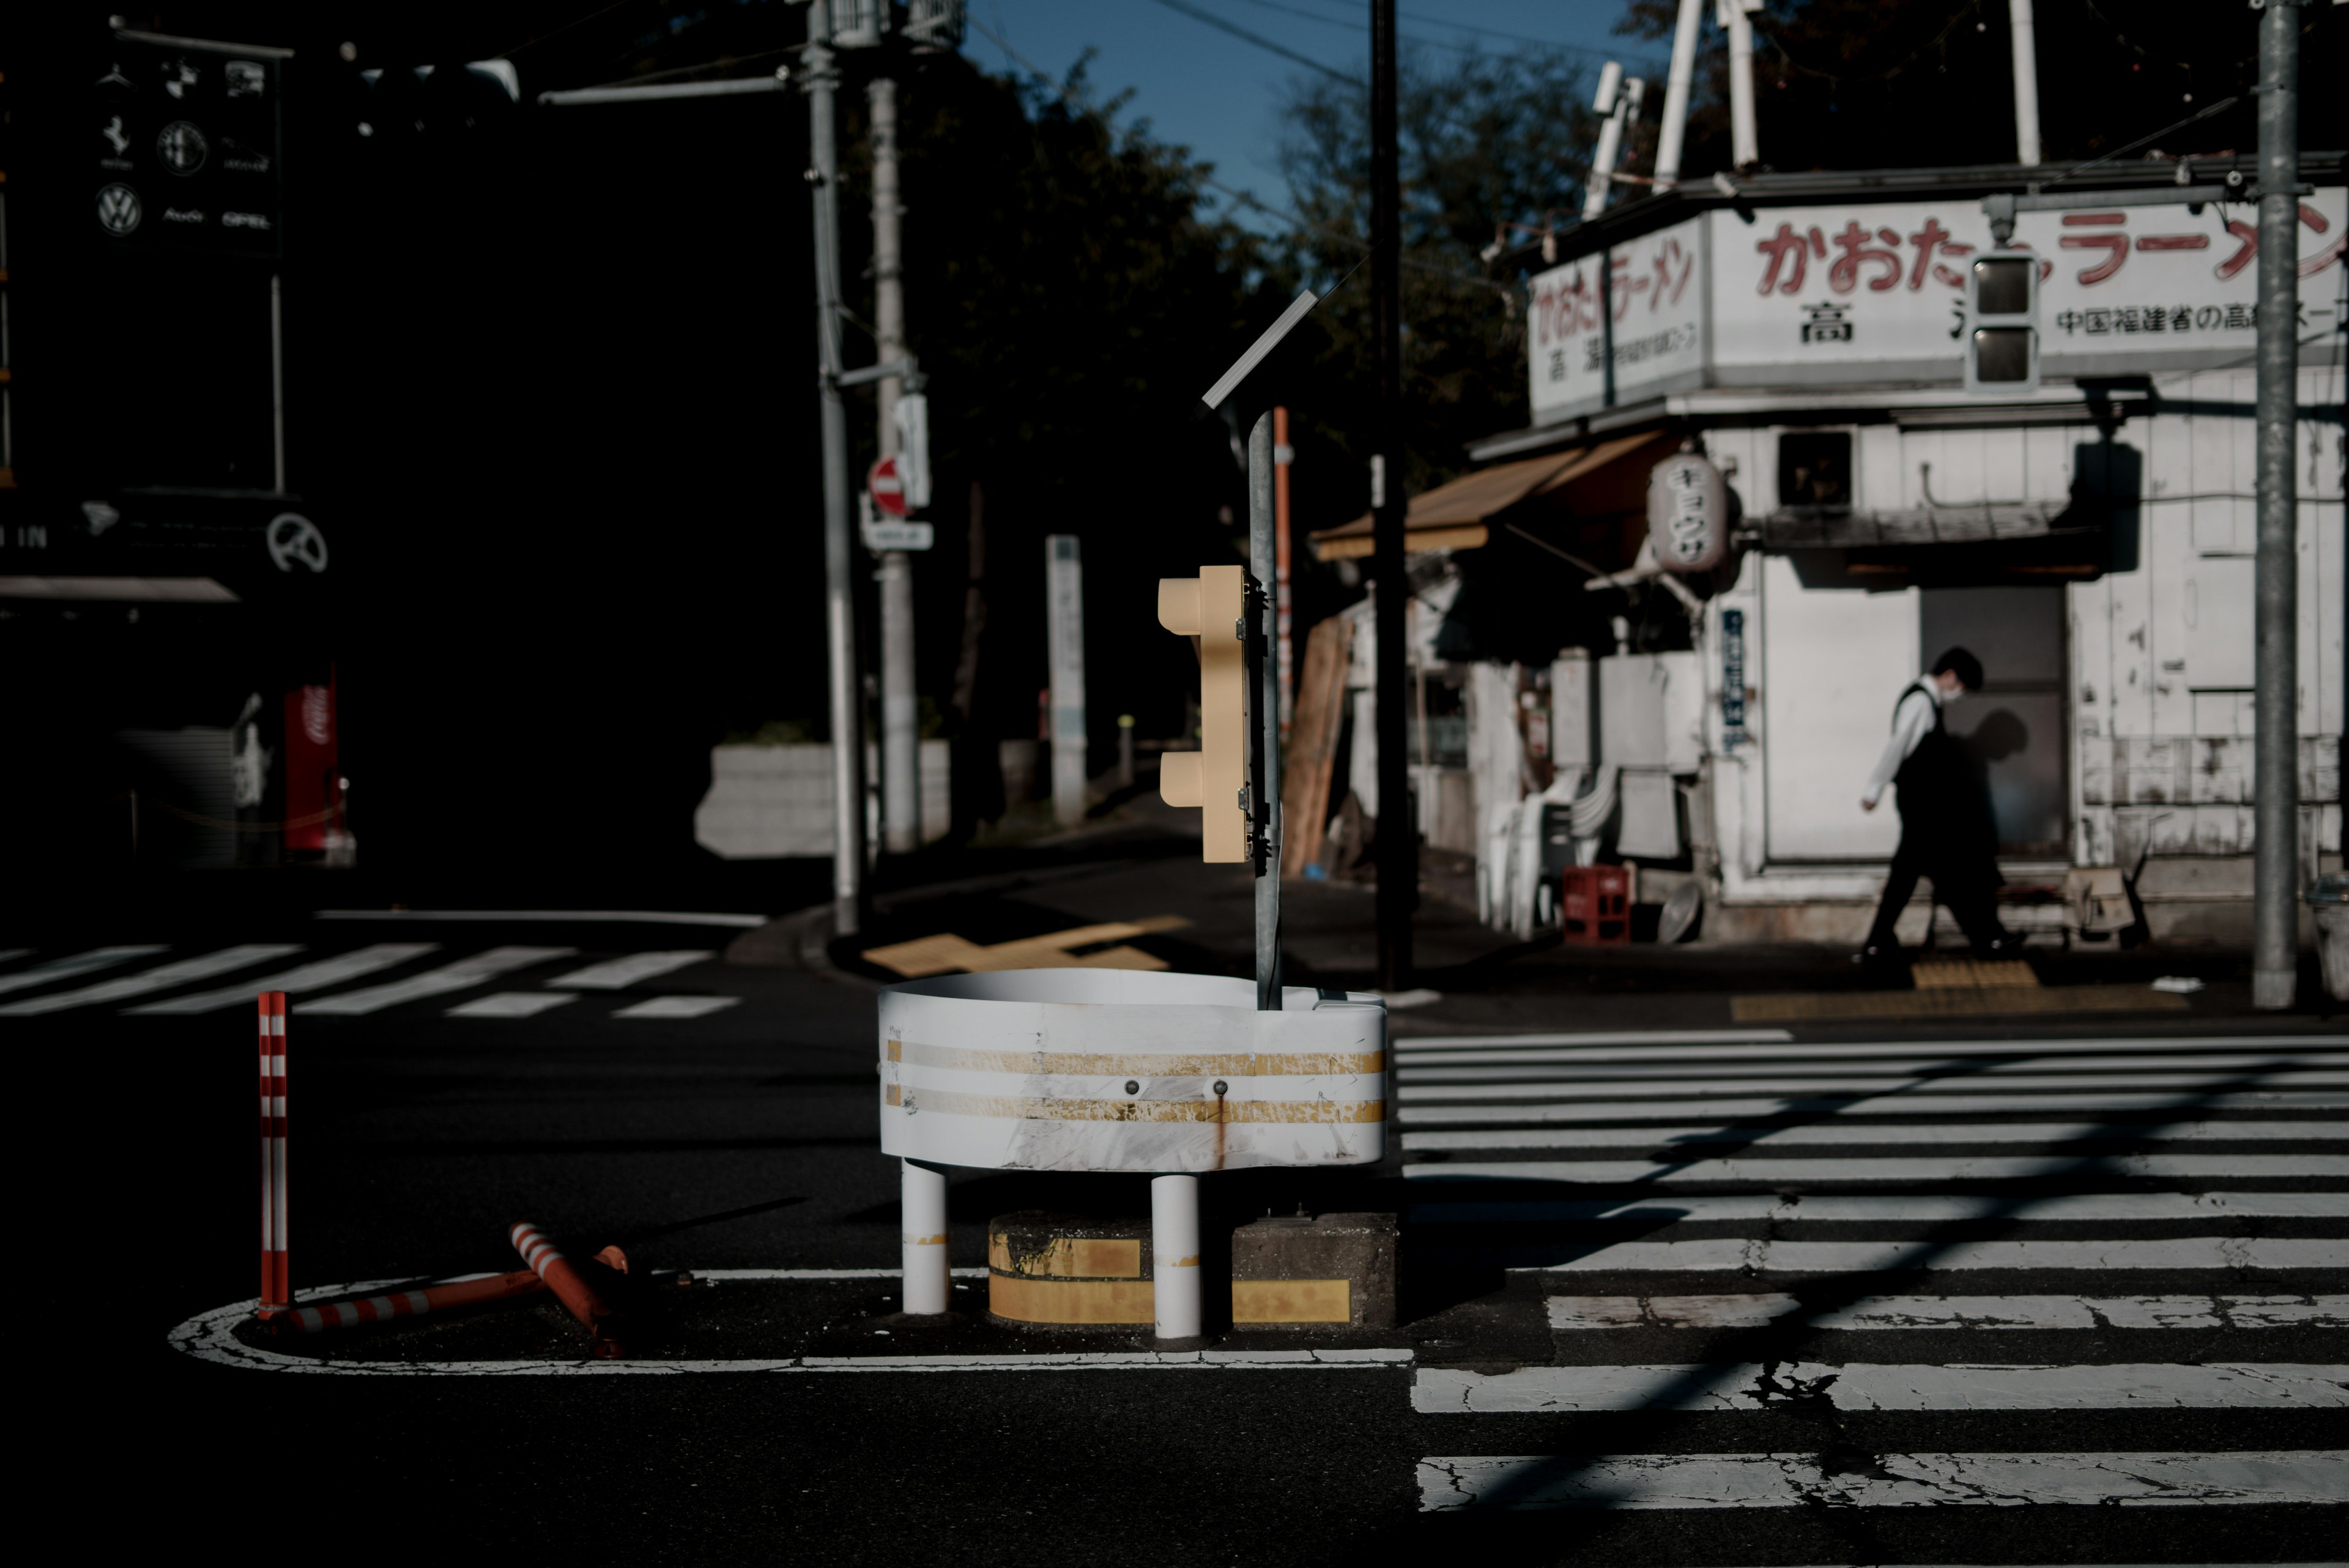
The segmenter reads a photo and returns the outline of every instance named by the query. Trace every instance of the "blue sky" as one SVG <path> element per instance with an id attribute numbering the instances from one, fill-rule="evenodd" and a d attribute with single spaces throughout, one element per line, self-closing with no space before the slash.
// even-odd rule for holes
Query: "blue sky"
<path id="1" fill-rule="evenodd" d="M 1018 69 L 988 32 L 1058 80 L 1089 46 L 1097 51 L 1091 78 L 1102 96 L 1132 88 L 1126 118 L 1147 119 L 1161 139 L 1187 145 L 1217 166 L 1217 178 L 1278 205 L 1285 195 L 1273 151 L 1278 130 L 1275 109 L 1286 83 L 1309 74 L 1306 67 L 1184 13 L 1201 11 L 1350 76 L 1367 77 L 1369 0 L 967 0 L 970 20 L 964 53 L 987 69 Z M 1618 37 L 1610 31 L 1623 10 L 1619 0 L 1397 0 L 1403 47 L 1423 48 L 1440 60 L 1468 46 L 1500 54 L 1548 45 L 1593 52 L 1581 57 L 1593 68 L 1606 57 L 1659 62 L 1658 79 L 1669 43 Z"/>

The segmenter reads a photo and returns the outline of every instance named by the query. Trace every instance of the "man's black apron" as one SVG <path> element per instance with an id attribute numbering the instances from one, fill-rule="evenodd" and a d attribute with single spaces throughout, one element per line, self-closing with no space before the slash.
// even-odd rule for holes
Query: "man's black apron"
<path id="1" fill-rule="evenodd" d="M 2002 879 L 1996 865 L 1997 834 L 1986 792 L 1973 776 L 1971 760 L 1945 728 L 1942 705 L 1927 681 L 1916 680 L 1896 699 L 1893 723 L 1898 728 L 1899 707 L 1911 692 L 1923 692 L 1931 707 L 1931 723 L 1893 776 L 1902 832 L 1897 857 L 1933 881 L 1937 896 L 1947 901 L 1951 892 L 1996 887 Z"/>

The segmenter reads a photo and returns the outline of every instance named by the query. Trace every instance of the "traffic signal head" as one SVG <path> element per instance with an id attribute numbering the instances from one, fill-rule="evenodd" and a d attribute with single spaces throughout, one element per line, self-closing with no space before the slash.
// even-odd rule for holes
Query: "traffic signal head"
<path id="1" fill-rule="evenodd" d="M 2024 396 L 2036 390 L 2039 378 L 2038 328 L 2039 259 L 2030 251 L 1998 248 L 1975 255 L 1967 270 L 1962 344 L 1965 390 L 1977 393 Z"/>
<path id="2" fill-rule="evenodd" d="M 1236 565 L 1204 566 L 1196 578 L 1160 579 L 1157 618 L 1169 632 L 1197 639 L 1201 681 L 1201 751 L 1164 753 L 1162 761 L 1161 794 L 1166 805 L 1201 809 L 1203 861 L 1237 863 L 1248 859 L 1248 815 L 1241 805 L 1247 770 L 1245 618 L 1247 612 L 1245 568 Z"/>

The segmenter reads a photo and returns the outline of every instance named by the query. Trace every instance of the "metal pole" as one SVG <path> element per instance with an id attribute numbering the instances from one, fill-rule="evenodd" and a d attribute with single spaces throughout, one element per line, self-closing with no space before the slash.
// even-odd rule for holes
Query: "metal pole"
<path id="1" fill-rule="evenodd" d="M 915 618 L 909 555 L 900 550 L 883 554 L 876 576 L 880 588 L 881 714 L 884 842 L 891 854 L 909 853 L 920 846 L 918 717 L 915 670 Z M 907 350 L 905 339 L 896 90 L 895 81 L 883 76 L 868 83 L 877 352 L 883 365 L 904 361 Z M 894 413 L 904 385 L 901 377 L 888 376 L 878 380 L 879 450 L 884 458 L 897 456 L 900 444 Z"/>
<path id="2" fill-rule="evenodd" d="M 842 373 L 838 244 L 837 154 L 833 97 L 838 81 L 830 39 L 829 0 L 811 0 L 801 79 L 810 105 L 812 186 L 817 293 L 829 707 L 834 790 L 834 930 L 851 936 L 861 930 L 864 887 L 864 730 L 856 637 L 847 431 L 838 378 Z"/>
<path id="3" fill-rule="evenodd" d="M 1289 487 L 1293 452 L 1289 442 L 1288 409 L 1278 406 L 1273 411 L 1274 428 L 1273 461 L 1275 467 L 1274 495 L 1275 562 L 1277 574 L 1277 598 L 1278 707 L 1279 733 L 1285 742 L 1292 721 L 1294 700 L 1294 670 L 1292 632 L 1290 504 Z"/>
<path id="4" fill-rule="evenodd" d="M 2018 163 L 2026 166 L 2040 164 L 2042 155 L 2035 54 L 2035 32 L 2032 0 L 2009 0 L 2011 24 Z"/>
<path id="5" fill-rule="evenodd" d="M 1408 595 L 1404 540 L 1407 510 L 1402 481 L 1401 409 L 1400 204 L 1397 139 L 1395 0 L 1372 0 L 1371 172 L 1374 327 L 1378 370 L 1377 441 L 1373 566 L 1375 580 L 1375 704 L 1378 806 L 1376 909 L 1379 985 L 1389 992 L 1408 988 L 1413 966 L 1412 917 L 1417 892 L 1417 851 L 1405 742 L 1404 609 Z"/>
<path id="6" fill-rule="evenodd" d="M 947 1176 L 941 1169 L 908 1159 L 901 1160 L 901 1310 L 908 1314 L 940 1314 L 950 1310 L 950 1285 Z"/>
<path id="7" fill-rule="evenodd" d="M 1722 0 L 1721 20 L 1727 33 L 1729 62 L 1729 86 L 1732 128 L 1732 167 L 1742 170 L 1759 162 L 1753 72 L 1753 30 L 1744 0 Z"/>
<path id="8" fill-rule="evenodd" d="M 1629 99 L 1628 88 L 1621 83 L 1619 64 L 1609 60 L 1603 71 L 1597 106 L 1605 114 L 1586 188 L 1582 214 L 1585 220 L 1595 219 L 1604 210 L 1624 128 Z"/>
<path id="9" fill-rule="evenodd" d="M 270 281 L 270 311 L 273 419 L 274 489 L 280 496 L 287 493 L 287 484 L 281 276 L 273 273 Z"/>
<path id="10" fill-rule="evenodd" d="M 1202 1335 L 1203 1297 L 1200 1264 L 1201 1235 L 1196 1176 L 1171 1174 L 1154 1177 L 1151 1187 L 1154 1298 L 1156 1338 L 1163 1340 L 1193 1340 Z"/>
<path id="11" fill-rule="evenodd" d="M 1671 56 L 1653 177 L 1661 187 L 1678 184 L 1692 78 L 1694 56 L 1704 0 L 1681 0 Z"/>
<path id="12" fill-rule="evenodd" d="M 1254 767 L 1250 803 L 1258 835 L 1255 890 L 1256 969 L 1258 1009 L 1280 1011 L 1280 803 L 1278 660 L 1271 657 L 1278 637 L 1275 491 L 1275 417 L 1268 410 L 1255 420 L 1248 443 L 1250 569 L 1259 589 L 1254 605 L 1261 630 L 1251 641 L 1257 650 L 1255 680 L 1247 691 Z"/>
<path id="13" fill-rule="evenodd" d="M 2259 1010 L 2288 1010 L 2296 999 L 2298 888 L 2296 489 L 2293 463 L 2297 368 L 2298 5 L 2268 0 L 2261 17 L 2261 84 L 2259 104 L 2259 221 L 2256 395 L 2257 442 L 2257 535 L 2255 577 L 2255 864 L 2252 1002 Z"/>

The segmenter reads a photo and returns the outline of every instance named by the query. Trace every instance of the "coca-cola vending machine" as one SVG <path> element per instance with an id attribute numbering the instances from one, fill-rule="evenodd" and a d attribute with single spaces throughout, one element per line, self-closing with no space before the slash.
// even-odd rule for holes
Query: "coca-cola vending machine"
<path id="1" fill-rule="evenodd" d="M 290 856 L 322 856 L 330 864 L 347 864 L 354 846 L 344 811 L 345 783 L 339 769 L 336 687 L 331 672 L 327 683 L 303 685 L 286 693 L 285 722 L 285 847 Z"/>

